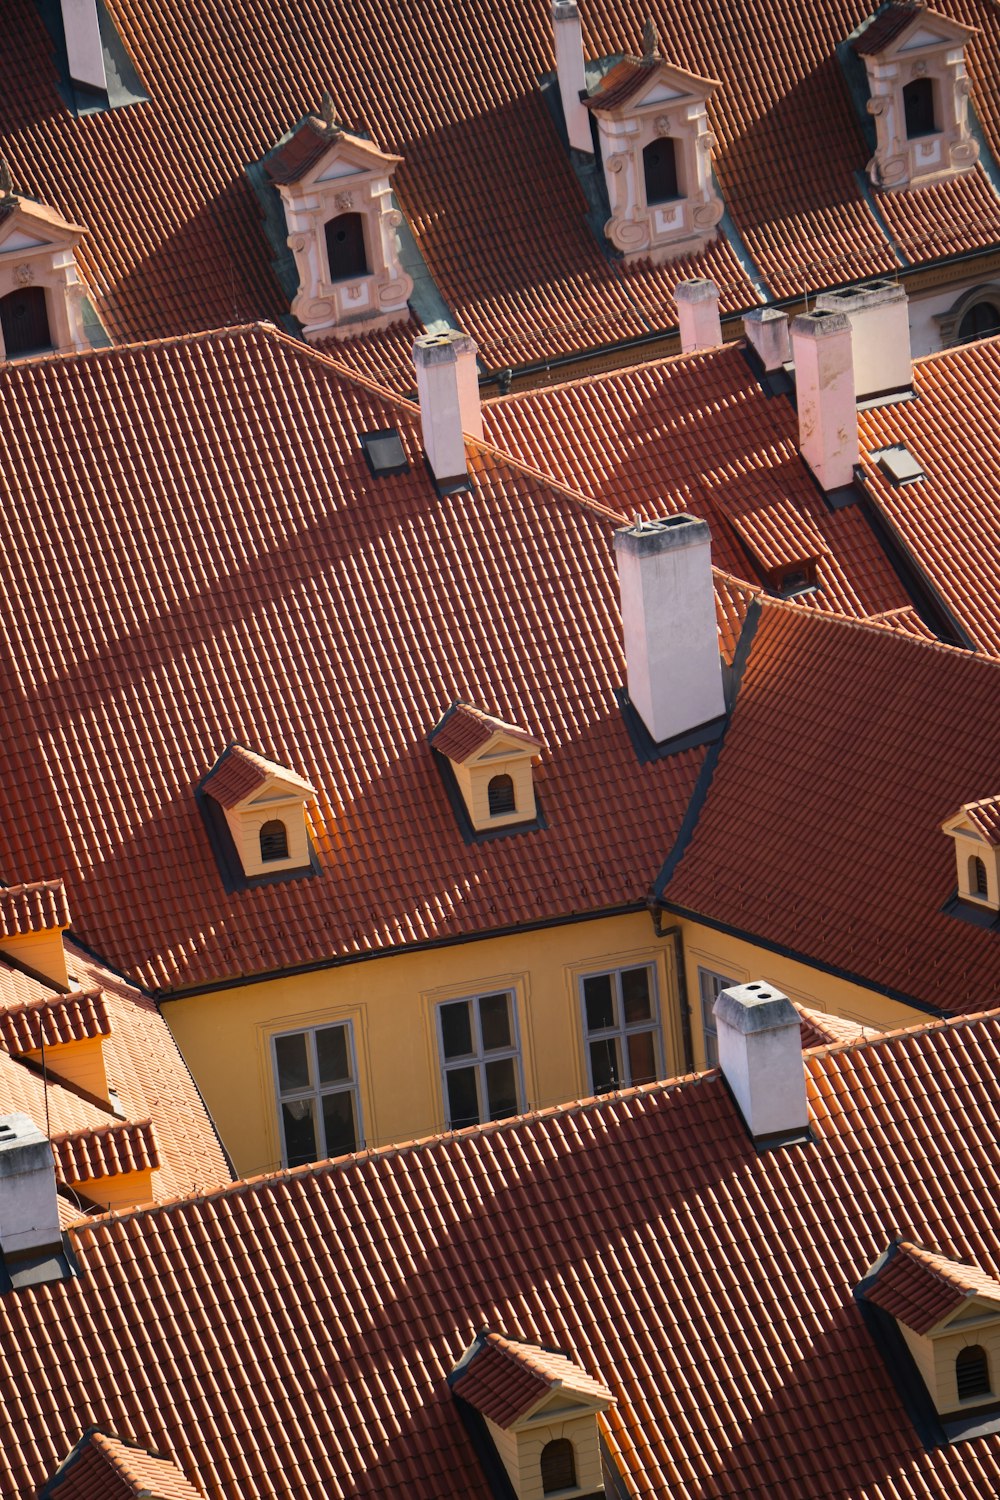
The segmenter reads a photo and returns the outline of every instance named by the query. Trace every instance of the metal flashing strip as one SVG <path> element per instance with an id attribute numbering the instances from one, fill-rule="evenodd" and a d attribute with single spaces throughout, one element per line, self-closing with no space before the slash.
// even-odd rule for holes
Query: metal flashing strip
<path id="1" fill-rule="evenodd" d="M 715 743 L 722 735 L 726 722 L 726 716 L 722 715 L 684 733 L 659 742 L 655 741 L 629 697 L 625 686 L 614 689 L 614 698 L 620 709 L 629 738 L 640 764 L 649 764 L 679 752 Z"/>

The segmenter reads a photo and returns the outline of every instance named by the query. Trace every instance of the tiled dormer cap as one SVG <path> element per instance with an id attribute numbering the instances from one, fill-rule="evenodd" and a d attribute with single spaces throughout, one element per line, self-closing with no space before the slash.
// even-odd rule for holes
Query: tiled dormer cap
<path id="1" fill-rule="evenodd" d="M 215 768 L 202 784 L 202 790 L 227 809 L 233 808 L 250 796 L 256 789 L 272 779 L 279 781 L 288 788 L 290 795 L 300 794 L 304 800 L 315 796 L 315 788 L 307 780 L 288 768 L 240 745 L 233 745 L 224 752 Z"/>
<path id="2" fill-rule="evenodd" d="M 507 1338 L 501 1334 L 484 1329 L 479 1333 L 449 1377 L 452 1394 L 467 1402 L 499 1427 L 508 1428 L 526 1416 L 556 1391 L 562 1391 L 603 1411 L 616 1402 L 605 1385 L 592 1377 L 575 1361 L 561 1353 Z"/>
<path id="3" fill-rule="evenodd" d="M 62 930 L 70 926 L 70 916 L 64 883 L 60 879 L 5 887 L 0 890 L 0 939 L 23 936 L 56 929 Z"/>
<path id="4" fill-rule="evenodd" d="M 523 728 L 486 713 L 465 702 L 457 702 L 450 707 L 428 737 L 429 744 L 448 759 L 461 763 L 473 755 L 498 734 L 524 746 L 526 753 L 542 748 L 542 742 Z"/>
<path id="5" fill-rule="evenodd" d="M 800 1017 L 791 1001 L 779 991 L 761 982 L 752 982 L 723 990 L 715 1003 L 714 1014 L 716 1018 L 744 1035 L 753 1034 L 789 1026 L 800 1027 Z"/>
<path id="6" fill-rule="evenodd" d="M 973 1297 L 996 1303 L 1000 1312 L 1000 1283 L 977 1267 L 962 1263 L 909 1241 L 901 1240 L 893 1244 L 881 1262 L 870 1273 L 863 1291 L 864 1298 L 920 1335 L 924 1335 Z"/>
<path id="7" fill-rule="evenodd" d="M 200 1492 L 192 1486 L 172 1460 L 158 1457 L 136 1445 L 91 1428 L 83 1436 L 39 1494 L 39 1500 L 94 1500 L 98 1495 L 103 1500 L 134 1500 L 138 1497 L 160 1500 L 203 1500 Z"/>
<path id="8" fill-rule="evenodd" d="M 707 522 L 686 513 L 654 520 L 642 520 L 616 530 L 614 534 L 615 551 L 644 556 L 710 543 L 710 530 Z"/>
<path id="9" fill-rule="evenodd" d="M 964 804 L 961 809 L 961 814 L 965 816 L 986 843 L 992 847 L 1000 847 L 1000 795 Z"/>

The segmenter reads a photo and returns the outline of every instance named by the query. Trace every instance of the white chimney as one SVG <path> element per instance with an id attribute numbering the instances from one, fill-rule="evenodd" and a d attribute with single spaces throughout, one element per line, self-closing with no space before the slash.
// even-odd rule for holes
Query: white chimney
<path id="1" fill-rule="evenodd" d="M 6 1260 L 26 1257 L 62 1246 L 52 1148 L 46 1138 L 25 1113 L 12 1113 L 0 1119 L 0 1247 Z"/>
<path id="2" fill-rule="evenodd" d="M 854 380 L 851 327 L 846 315 L 823 310 L 795 317 L 791 328 L 801 453 L 825 492 L 851 484 L 853 468 L 860 460 Z"/>
<path id="3" fill-rule="evenodd" d="M 772 372 L 782 368 L 792 358 L 789 331 L 789 320 L 787 314 L 774 307 L 760 307 L 745 314 L 743 321 L 746 339 L 758 356 L 765 372 Z"/>
<path id="4" fill-rule="evenodd" d="M 801 1042 L 800 1017 L 789 1000 L 779 990 L 762 983 L 749 983 L 722 990 L 714 1005 L 720 1066 L 754 1141 L 805 1134 L 809 1123 Z"/>
<path id="5" fill-rule="evenodd" d="M 708 524 L 692 516 L 681 514 L 616 530 L 614 538 L 620 584 L 629 699 L 657 744 L 690 732 L 723 715 L 725 707 Z"/>
<path id="6" fill-rule="evenodd" d="M 69 70 L 72 81 L 103 92 L 108 91 L 102 42 L 100 32 L 97 0 L 61 0 L 61 6 Z"/>
<path id="7" fill-rule="evenodd" d="M 818 310 L 844 313 L 851 323 L 856 401 L 864 401 L 908 391 L 912 386 L 912 366 L 907 294 L 902 286 L 885 279 L 868 284 L 820 294 L 814 303 Z"/>
<path id="8" fill-rule="evenodd" d="M 678 283 L 674 291 L 674 296 L 677 307 L 682 352 L 686 354 L 701 350 L 719 347 L 723 342 L 719 309 L 719 292 L 714 282 L 707 278 L 695 278 Z"/>
<path id="9" fill-rule="evenodd" d="M 570 147 L 593 155 L 594 147 L 589 113 L 581 101 L 581 95 L 587 92 L 581 18 L 576 0 L 553 0 L 552 10 L 557 78 Z"/>
<path id="10" fill-rule="evenodd" d="M 477 363 L 477 347 L 471 338 L 456 329 L 442 333 L 421 336 L 415 341 L 414 350 L 424 449 L 432 471 L 439 485 L 460 481 L 468 473 L 464 433 L 482 441 L 483 429 Z"/>

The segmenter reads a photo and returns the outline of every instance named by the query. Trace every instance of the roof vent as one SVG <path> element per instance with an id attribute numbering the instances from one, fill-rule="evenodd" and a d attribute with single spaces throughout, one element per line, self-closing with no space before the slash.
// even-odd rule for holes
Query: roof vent
<path id="1" fill-rule="evenodd" d="M 373 477 L 379 477 L 408 472 L 409 466 L 398 431 L 394 428 L 390 428 L 360 434 L 361 447 Z"/>
<path id="2" fill-rule="evenodd" d="M 899 487 L 925 480 L 927 476 L 920 463 L 904 444 L 898 444 L 881 450 L 876 450 L 872 454 L 882 472 L 889 478 L 893 485 Z"/>
<path id="3" fill-rule="evenodd" d="M 720 1066 L 756 1145 L 760 1148 L 792 1144 L 810 1139 L 801 1038 L 801 1020 L 793 1005 L 781 991 L 760 981 L 723 989 L 714 1006 Z"/>

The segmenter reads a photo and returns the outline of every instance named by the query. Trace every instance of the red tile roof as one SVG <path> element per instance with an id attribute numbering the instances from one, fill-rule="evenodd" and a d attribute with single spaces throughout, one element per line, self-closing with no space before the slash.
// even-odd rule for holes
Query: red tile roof
<path id="1" fill-rule="evenodd" d="M 624 518 L 480 447 L 472 453 L 473 492 L 439 500 L 423 463 L 416 412 L 271 328 L 4 367 L 0 374 L 0 625 L 9 640 L 0 685 L 17 708 L 0 749 L 0 800 L 24 814 L 0 819 L 0 869 L 65 871 L 77 932 L 96 952 L 154 989 L 168 989 L 580 913 L 641 906 L 680 824 L 705 753 L 701 748 L 641 765 L 613 694 L 625 679 L 612 531 Z M 320 789 L 306 813 L 322 876 L 227 893 L 193 794 L 223 744 L 249 742 Z M 463 844 L 426 736 L 456 698 L 535 732 L 549 750 L 536 775 L 548 826 L 489 843 Z M 360 449 L 359 433 L 397 426 L 411 471 L 373 479 Z M 44 579 L 45 633 L 39 632 L 35 605 Z M 39 532 L 33 518 L 43 511 L 54 519 Z"/>
<path id="2" fill-rule="evenodd" d="M 962 810 L 974 827 L 992 847 L 1000 846 L 1000 797 L 993 797 L 965 804 Z"/>
<path id="3" fill-rule="evenodd" d="M 606 1403 L 614 1400 L 606 1386 L 588 1375 L 577 1362 L 559 1353 L 509 1339 L 495 1332 L 484 1331 L 477 1339 L 470 1357 L 463 1359 L 457 1378 L 452 1381 L 452 1392 L 501 1427 L 511 1427 L 555 1390 L 564 1390 L 587 1399 Z"/>
<path id="4" fill-rule="evenodd" d="M 975 647 L 1000 656 L 1000 529 L 997 518 L 997 497 L 1000 492 L 1000 418 L 996 394 L 1000 386 L 1000 338 L 952 349 L 914 362 L 913 375 L 919 399 L 859 412 L 862 459 L 866 483 L 880 513 L 917 561 L 936 593 L 945 601 Z M 878 466 L 878 451 L 904 443 L 925 471 L 926 479 L 896 488 Z"/>
<path id="5" fill-rule="evenodd" d="M 111 1028 L 107 1004 L 103 991 L 97 988 L 66 993 L 50 991 L 36 998 L 5 1006 L 0 1012 L 0 1046 L 14 1056 L 39 1050 L 43 1046 L 50 1047 L 85 1040 L 109 1037 Z"/>
<path id="6" fill-rule="evenodd" d="M 225 808 L 229 809 L 237 805 L 272 778 L 277 778 L 302 791 L 304 796 L 315 794 L 312 785 L 294 772 L 240 745 L 235 745 L 228 748 L 221 757 L 217 766 L 202 783 L 202 790 L 210 795 Z"/>
<path id="7" fill-rule="evenodd" d="M 939 191 L 877 195 L 877 213 L 859 182 L 871 150 L 835 50 L 869 15 L 871 0 L 823 1 L 789 12 L 782 0 L 684 0 L 670 12 L 671 59 L 692 73 L 721 80 L 709 109 L 718 182 L 757 272 L 721 237 L 705 255 L 661 266 L 614 260 L 586 222 L 586 201 L 537 84 L 555 66 L 548 6 L 525 0 L 475 8 L 441 7 L 433 21 L 377 0 L 298 0 L 293 25 L 277 25 L 267 0 L 244 0 L 236 33 L 223 0 L 110 0 L 111 11 L 148 94 L 148 102 L 78 121 L 60 99 L 53 47 L 34 0 L 11 0 L 0 128 L 17 187 L 89 226 L 82 258 L 90 295 L 117 340 L 173 334 L 288 312 L 247 173 L 331 86 L 343 117 L 404 158 L 395 179 L 400 202 L 444 301 L 479 344 L 488 369 L 548 361 L 676 325 L 672 290 L 680 277 L 707 273 L 718 279 L 726 311 L 757 305 L 756 273 L 777 298 L 894 271 L 899 262 L 878 214 L 886 214 L 895 240 L 917 265 L 936 259 L 955 245 L 990 246 L 1000 239 L 1000 205 L 983 172 L 975 170 Z M 1000 16 L 970 0 L 940 0 L 946 14 L 979 26 L 968 50 L 974 105 L 995 154 L 1000 143 Z M 636 44 L 646 15 L 645 0 L 592 0 L 583 13 L 587 57 L 610 57 Z M 790 141 L 811 143 L 788 172 Z M 390 349 L 377 334 L 375 359 L 382 367 Z"/>
<path id="8" fill-rule="evenodd" d="M 872 1028 L 844 1018 L 796 1004 L 801 1022 L 801 1044 L 804 1051 L 813 1047 L 833 1045 L 862 1040 L 873 1032 Z"/>
<path id="9" fill-rule="evenodd" d="M 991 1276 L 1000 1270 L 997 1073 L 1000 1069 L 1000 1018 L 990 1015 L 805 1055 L 813 1144 L 758 1154 L 718 1071 L 236 1186 L 201 1198 L 88 1222 L 70 1231 L 81 1277 L 0 1297 L 0 1433 L 11 1500 L 28 1500 L 91 1421 L 169 1458 L 207 1495 L 243 1500 L 340 1495 L 489 1498 L 491 1493 L 446 1380 L 477 1328 L 502 1328 L 517 1342 L 559 1348 L 605 1384 L 617 1403 L 602 1420 L 610 1456 L 634 1496 L 801 1495 L 816 1499 L 943 1500 L 1000 1486 L 1000 1437 L 924 1448 L 854 1300 L 854 1288 L 899 1231 Z"/>
<path id="10" fill-rule="evenodd" d="M 920 1335 L 926 1334 L 970 1298 L 978 1296 L 1000 1303 L 1000 1282 L 973 1266 L 965 1265 L 906 1241 L 902 1241 L 895 1246 L 866 1289 L 865 1298 Z"/>
<path id="11" fill-rule="evenodd" d="M 60 880 L 51 880 L 0 888 L 0 939 L 21 936 L 56 928 L 64 929 L 69 926 L 70 918 L 64 883 Z"/>
<path id="12" fill-rule="evenodd" d="M 852 44 L 852 49 L 861 55 L 874 55 L 880 52 L 906 30 L 925 8 L 922 4 L 913 3 L 909 0 L 890 0 L 889 4 L 872 18 Z"/>
<path id="13" fill-rule="evenodd" d="M 651 74 L 659 65 L 659 59 L 649 60 L 632 57 L 625 57 L 613 67 L 602 79 L 595 92 L 584 102 L 589 109 L 612 110 L 625 103 L 645 84 Z"/>
<path id="14" fill-rule="evenodd" d="M 161 1459 L 105 1433 L 92 1431 L 79 1443 L 43 1493 L 43 1500 L 133 1500 L 201 1500 L 201 1492 L 188 1481 L 171 1461 Z"/>
<path id="15" fill-rule="evenodd" d="M 428 738 L 428 744 L 453 761 L 463 762 L 490 741 L 497 732 L 502 733 L 507 738 L 523 743 L 526 748 L 539 748 L 540 742 L 526 731 L 464 703 L 457 703 L 450 708 Z"/>
<path id="16" fill-rule="evenodd" d="M 696 830 L 663 895 L 671 907 L 688 911 L 909 1000 L 948 1012 L 975 1011 L 1000 997 L 1000 937 L 989 929 L 971 925 L 945 910 L 956 889 L 954 844 L 939 829 L 1000 758 L 1000 663 L 902 634 L 766 600 L 732 719 Z M 753 859 L 732 858 L 733 849 L 753 850 Z"/>
<path id="17" fill-rule="evenodd" d="M 58 1180 L 65 1185 L 82 1184 L 98 1179 L 122 1174 L 157 1170 L 162 1164 L 152 1120 L 132 1122 L 113 1122 L 96 1129 L 83 1129 L 55 1134 L 51 1138 Z"/>

